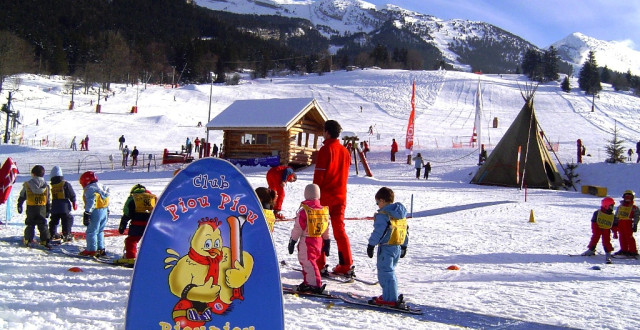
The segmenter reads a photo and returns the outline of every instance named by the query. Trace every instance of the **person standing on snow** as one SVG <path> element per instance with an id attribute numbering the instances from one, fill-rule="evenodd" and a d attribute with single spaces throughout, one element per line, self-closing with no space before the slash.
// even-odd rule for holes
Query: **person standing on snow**
<path id="1" fill-rule="evenodd" d="M 392 140 L 391 151 L 391 161 L 394 162 L 395 162 L 395 155 L 398 151 L 398 146 L 395 139 Z"/>
<path id="2" fill-rule="evenodd" d="M 74 220 L 73 215 L 70 214 L 72 209 L 77 211 L 76 196 L 75 191 L 70 183 L 64 179 L 62 171 L 59 166 L 54 166 L 50 172 L 51 190 L 52 199 L 51 206 L 51 215 L 49 225 L 49 232 L 52 239 L 60 238 L 64 241 L 73 241 L 73 236 L 71 232 Z M 61 235 L 57 233 L 57 226 L 61 221 Z"/>
<path id="3" fill-rule="evenodd" d="M 379 208 L 374 217 L 374 229 L 368 240 L 367 252 L 368 258 L 373 258 L 375 246 L 378 246 L 377 253 L 377 275 L 379 283 L 382 288 L 382 295 L 372 299 L 368 303 L 397 307 L 401 306 L 403 299 L 402 295 L 398 295 L 397 280 L 395 274 L 395 268 L 399 259 L 405 257 L 409 240 L 408 229 L 406 218 L 406 208 L 400 203 L 394 203 L 394 192 L 390 188 L 382 187 L 375 195 L 376 204 Z"/>
<path id="4" fill-rule="evenodd" d="M 329 212 L 328 207 L 320 205 L 320 188 L 315 184 L 310 184 L 305 187 L 304 194 L 305 199 L 300 205 L 291 234 L 288 249 L 289 254 L 293 254 L 295 246 L 299 239 L 298 250 L 298 259 L 301 266 L 304 279 L 302 283 L 297 287 L 297 291 L 304 292 L 322 293 L 325 287 L 322 283 L 320 271 L 316 262 L 318 257 L 322 254 L 329 257 L 330 245 L 330 239 L 328 230 L 329 220 Z"/>
<path id="5" fill-rule="evenodd" d="M 26 217 L 25 222 L 26 226 L 24 233 L 23 244 L 29 248 L 35 236 L 35 227 L 37 227 L 40 235 L 40 244 L 49 249 L 51 248 L 49 233 L 47 229 L 47 219 L 50 215 L 51 206 L 50 187 L 43 178 L 45 174 L 45 168 L 41 165 L 35 165 L 31 171 L 32 176 L 30 180 L 24 182 L 22 190 L 20 191 L 17 203 L 17 210 L 20 215 L 23 211 L 23 204 L 26 200 Z"/>
<path id="6" fill-rule="evenodd" d="M 421 170 L 424 165 L 424 161 L 421 155 L 421 153 L 418 153 L 416 157 L 413 158 L 414 162 L 414 167 L 416 170 L 416 178 L 419 179 L 420 177 Z"/>
<path id="7" fill-rule="evenodd" d="M 86 235 L 86 248 L 78 255 L 85 256 L 101 256 L 106 255 L 104 241 L 104 228 L 106 224 L 108 216 L 109 194 L 109 188 L 98 184 L 98 179 L 95 173 L 91 171 L 87 171 L 80 176 L 79 181 L 83 189 L 84 210 L 83 217 L 83 224 L 87 226 Z"/>
<path id="8" fill-rule="evenodd" d="M 121 135 L 121 136 L 118 141 L 119 141 L 119 150 L 122 150 L 123 148 L 124 142 L 125 144 L 125 139 L 124 135 Z"/>
<path id="9" fill-rule="evenodd" d="M 430 172 L 431 170 L 431 166 L 430 162 L 427 162 L 424 168 L 424 179 L 427 180 Z"/>
<path id="10" fill-rule="evenodd" d="M 284 215 L 281 213 L 282 209 L 282 205 L 285 197 L 285 192 L 284 188 L 288 182 L 294 182 L 297 180 L 297 176 L 292 168 L 288 166 L 284 165 L 281 165 L 270 168 L 267 172 L 266 177 L 269 189 L 276 191 L 277 195 L 274 206 L 274 214 L 276 218 L 281 220 L 284 219 Z"/>
<path id="11" fill-rule="evenodd" d="M 85 151 L 89 151 L 89 138 L 88 133 L 85 137 L 84 142 L 85 140 Z"/>
<path id="12" fill-rule="evenodd" d="M 122 167 L 125 167 L 125 169 L 128 165 L 128 159 L 130 152 L 129 148 L 128 150 L 128 145 L 124 145 L 126 146 L 122 149 Z"/>
<path id="13" fill-rule="evenodd" d="M 605 197 L 601 202 L 601 206 L 600 209 L 595 211 L 591 219 L 591 225 L 592 235 L 586 251 L 581 254 L 583 256 L 591 256 L 595 255 L 595 251 L 597 244 L 602 236 L 602 243 L 605 253 L 606 262 L 611 262 L 611 254 L 613 248 L 610 235 L 612 227 L 617 226 L 618 222 L 613 213 L 615 202 L 613 198 L 609 197 Z"/>
<path id="14" fill-rule="evenodd" d="M 349 276 L 354 276 L 353 262 L 350 243 L 345 229 L 344 218 L 346 205 L 347 187 L 351 157 L 346 148 L 340 143 L 339 138 L 342 128 L 336 120 L 327 120 L 324 125 L 323 137 L 324 139 L 323 146 L 318 150 L 314 172 L 313 183 L 320 187 L 321 195 L 320 199 L 321 205 L 329 207 L 330 220 L 334 238 L 337 243 L 339 264 L 332 269 L 333 273 Z M 317 263 L 320 271 L 327 271 L 326 257 L 321 253 Z"/>
<path id="15" fill-rule="evenodd" d="M 116 263 L 134 264 L 138 250 L 137 246 L 143 234 L 151 214 L 157 202 L 157 197 L 140 184 L 136 184 L 132 188 L 123 208 L 123 213 L 118 230 L 123 235 L 128 223 L 129 227 L 128 235 L 124 242 L 125 244 L 125 254 L 122 259 L 116 260 Z"/>
<path id="16" fill-rule="evenodd" d="M 132 159 L 132 166 L 137 166 L 138 162 L 137 163 L 137 158 L 139 154 L 139 151 L 135 145 L 131 153 Z"/>
<path id="17" fill-rule="evenodd" d="M 74 136 L 72 140 L 70 145 L 70 149 L 74 150 L 72 151 L 77 151 L 76 136 Z"/>
<path id="18" fill-rule="evenodd" d="M 212 156 L 213 157 L 218 157 L 218 150 L 219 152 L 218 146 L 214 143 L 213 147 Z"/>
<path id="19" fill-rule="evenodd" d="M 193 142 L 195 146 L 194 151 L 194 153 L 198 153 L 200 149 L 200 139 L 197 137 L 196 137 Z"/>
<path id="20" fill-rule="evenodd" d="M 623 199 L 617 209 L 616 208 L 615 216 L 618 221 L 617 231 L 619 236 L 620 250 L 613 254 L 617 256 L 619 255 L 637 258 L 638 254 L 636 242 L 632 234 L 637 231 L 637 227 L 640 216 L 640 211 L 637 206 L 634 205 L 634 201 L 635 193 L 631 190 L 626 190 L 623 194 Z"/>

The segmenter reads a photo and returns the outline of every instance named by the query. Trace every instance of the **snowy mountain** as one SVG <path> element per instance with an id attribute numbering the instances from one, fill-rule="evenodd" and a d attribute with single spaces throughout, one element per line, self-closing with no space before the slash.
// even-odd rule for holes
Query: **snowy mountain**
<path id="1" fill-rule="evenodd" d="M 488 23 L 461 19 L 443 20 L 431 15 L 407 10 L 394 5 L 377 6 L 361 0 L 196 0 L 196 4 L 210 9 L 242 14 L 275 15 L 307 19 L 326 37 L 360 34 L 376 35 L 384 24 L 391 21 L 397 29 L 410 31 L 425 42 L 434 46 L 440 51 L 445 61 L 460 69 L 468 71 L 477 68 L 489 72 L 496 70 L 513 70 L 513 64 L 520 64 L 523 52 L 529 48 L 539 48 L 522 38 Z M 570 63 L 579 70 L 589 51 L 595 51 L 598 64 L 620 72 L 626 72 L 630 69 L 636 75 L 640 70 L 640 52 L 634 50 L 623 42 L 604 41 L 589 37 L 579 33 L 574 33 L 553 44 L 561 59 Z"/>
<path id="2" fill-rule="evenodd" d="M 368 39 L 380 33 L 380 29 L 390 22 L 399 31 L 407 31 L 418 37 L 423 42 L 436 47 L 441 53 L 446 62 L 456 67 L 469 71 L 477 66 L 488 67 L 477 60 L 484 55 L 501 64 L 492 64 L 488 66 L 512 71 L 515 63 L 519 63 L 522 55 L 527 48 L 536 48 L 534 45 L 521 38 L 488 23 L 459 19 L 443 20 L 434 16 L 415 12 L 392 5 L 377 6 L 360 0 L 196 0 L 196 4 L 210 9 L 242 14 L 275 15 L 307 19 L 326 37 L 352 36 L 356 35 L 358 39 Z M 499 56 L 485 55 L 490 48 L 499 49 Z"/>
<path id="3" fill-rule="evenodd" d="M 597 64 L 601 67 L 608 66 L 609 69 L 620 72 L 625 73 L 629 70 L 634 74 L 640 73 L 640 52 L 632 49 L 625 42 L 611 41 L 603 41 L 590 37 L 578 32 L 576 32 L 552 44 L 558 51 L 558 55 L 564 60 L 570 63 L 576 68 L 575 72 L 578 72 L 587 58 L 589 51 L 594 51 Z"/>

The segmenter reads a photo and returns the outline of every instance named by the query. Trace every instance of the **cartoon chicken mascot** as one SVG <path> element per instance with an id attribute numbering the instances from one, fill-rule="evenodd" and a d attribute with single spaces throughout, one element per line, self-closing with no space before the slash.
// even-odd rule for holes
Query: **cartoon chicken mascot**
<path id="1" fill-rule="evenodd" d="M 195 328 L 203 325 L 212 319 L 212 314 L 220 315 L 226 312 L 234 299 L 244 299 L 242 295 L 242 287 L 251 275 L 254 262 L 252 255 L 240 250 L 240 238 L 241 220 L 230 215 L 227 219 L 230 229 L 230 247 L 223 247 L 223 241 L 219 227 L 221 223 L 217 218 L 203 218 L 198 222 L 198 226 L 190 242 L 190 248 L 188 254 L 181 257 L 177 252 L 170 248 L 166 250 L 171 256 L 165 258 L 165 269 L 173 267 L 170 272 L 168 280 L 170 291 L 180 299 L 173 309 L 172 318 L 181 328 L 188 327 Z"/>

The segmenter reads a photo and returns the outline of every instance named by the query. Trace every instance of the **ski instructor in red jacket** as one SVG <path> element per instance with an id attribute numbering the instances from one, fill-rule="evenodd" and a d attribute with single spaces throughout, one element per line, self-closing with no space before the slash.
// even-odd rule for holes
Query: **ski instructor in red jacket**
<path id="1" fill-rule="evenodd" d="M 297 180 L 297 176 L 292 168 L 288 166 L 284 165 L 280 165 L 270 168 L 267 173 L 266 177 L 269 189 L 276 191 L 277 195 L 273 208 L 275 217 L 280 220 L 284 219 L 284 215 L 281 212 L 282 208 L 282 204 L 284 200 L 285 196 L 285 192 L 284 188 L 287 182 L 294 182 Z"/>
<path id="2" fill-rule="evenodd" d="M 320 199 L 321 205 L 329 207 L 330 220 L 334 238 L 337 244 L 339 261 L 338 265 L 332 269 L 333 273 L 350 276 L 353 275 L 352 264 L 353 264 L 350 243 L 345 230 L 344 220 L 347 192 L 347 183 L 351 159 L 348 151 L 340 142 L 338 138 L 342 130 L 340 124 L 334 120 L 329 120 L 325 122 L 323 135 L 324 139 L 323 145 L 318 152 L 316 162 L 314 173 L 313 183 L 320 187 L 321 195 Z M 326 261 L 324 254 L 316 261 L 320 270 L 325 269 Z"/>

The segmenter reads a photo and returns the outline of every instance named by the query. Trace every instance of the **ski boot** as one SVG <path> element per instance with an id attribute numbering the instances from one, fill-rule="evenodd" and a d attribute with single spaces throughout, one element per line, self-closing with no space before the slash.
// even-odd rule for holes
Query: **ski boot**
<path id="1" fill-rule="evenodd" d="M 51 248 L 52 250 L 52 247 L 49 240 L 46 240 L 39 243 L 45 248 L 50 250 Z"/>
<path id="2" fill-rule="evenodd" d="M 596 254 L 595 251 L 596 250 L 588 249 L 580 255 L 585 256 L 594 256 Z"/>
<path id="3" fill-rule="evenodd" d="M 98 249 L 95 254 L 96 257 L 101 257 L 106 256 L 106 250 L 104 249 Z"/>

